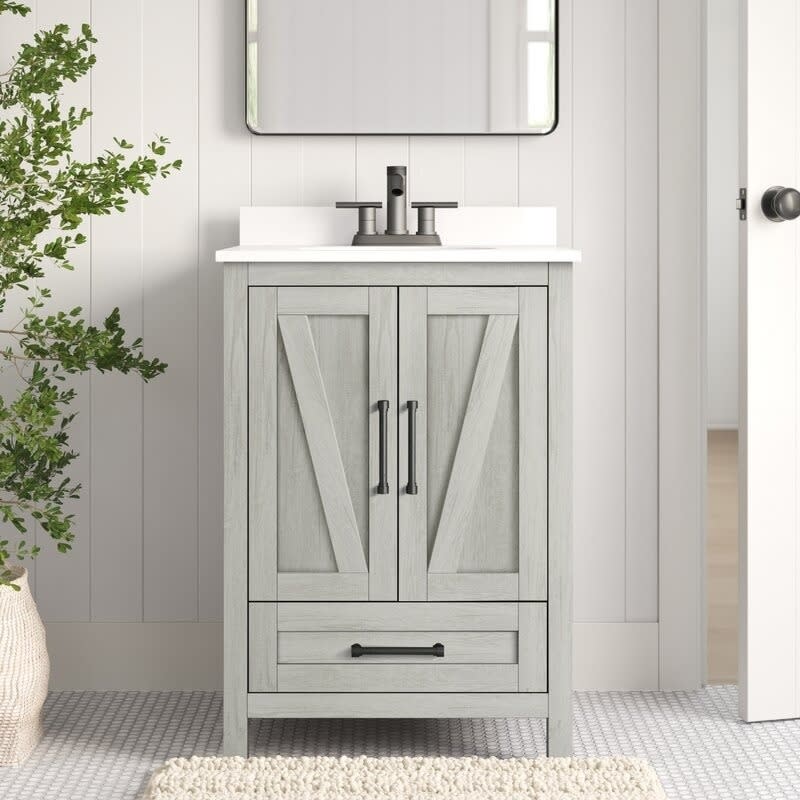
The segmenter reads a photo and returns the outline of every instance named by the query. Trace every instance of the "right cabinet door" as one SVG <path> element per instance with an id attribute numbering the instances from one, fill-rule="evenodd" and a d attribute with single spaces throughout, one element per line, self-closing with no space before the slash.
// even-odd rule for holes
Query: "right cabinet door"
<path id="1" fill-rule="evenodd" d="M 399 600 L 410 601 L 547 600 L 547 287 L 409 287 L 400 289 L 399 316 Z"/>

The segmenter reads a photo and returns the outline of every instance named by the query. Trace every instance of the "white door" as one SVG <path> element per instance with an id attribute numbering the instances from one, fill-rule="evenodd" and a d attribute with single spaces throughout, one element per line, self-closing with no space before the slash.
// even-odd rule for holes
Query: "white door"
<path id="1" fill-rule="evenodd" d="M 747 188 L 747 219 L 741 223 L 741 279 L 740 536 L 740 716 L 749 721 L 800 717 L 800 434 L 798 423 L 800 419 L 800 220 L 771 221 L 762 209 L 762 198 L 770 187 L 800 187 L 800 3 L 796 0 L 743 0 L 741 186 Z M 776 203 L 785 216 L 793 217 L 800 196 L 787 192 Z"/>

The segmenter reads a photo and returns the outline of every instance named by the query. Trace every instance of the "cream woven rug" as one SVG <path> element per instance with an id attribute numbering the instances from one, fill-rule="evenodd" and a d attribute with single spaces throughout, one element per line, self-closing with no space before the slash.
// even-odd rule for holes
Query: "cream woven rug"
<path id="1" fill-rule="evenodd" d="M 245 758 L 238 757 L 200 757 L 172 759 L 153 775 L 144 800 L 415 800 L 628 800 L 667 800 L 656 775 L 645 761 L 633 758 L 553 758 L 521 759 L 426 757 L 340 757 L 276 757 Z"/>

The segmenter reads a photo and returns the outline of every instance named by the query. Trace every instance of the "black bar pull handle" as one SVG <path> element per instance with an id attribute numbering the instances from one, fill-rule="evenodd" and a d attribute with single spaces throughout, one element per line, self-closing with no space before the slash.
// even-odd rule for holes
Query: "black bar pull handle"
<path id="1" fill-rule="evenodd" d="M 389 494 L 388 473 L 388 418 L 389 400 L 381 400 L 377 403 L 379 414 L 379 481 L 377 491 L 378 494 Z"/>
<path id="2" fill-rule="evenodd" d="M 430 647 L 418 646 L 363 646 L 358 643 L 351 644 L 351 658 L 373 655 L 427 656 L 444 657 L 445 653 L 443 643 L 436 643 Z"/>
<path id="3" fill-rule="evenodd" d="M 408 482 L 406 488 L 406 493 L 410 495 L 414 495 L 418 494 L 418 487 L 416 479 L 416 414 L 418 406 L 418 401 L 414 400 L 407 401 L 408 421 Z"/>

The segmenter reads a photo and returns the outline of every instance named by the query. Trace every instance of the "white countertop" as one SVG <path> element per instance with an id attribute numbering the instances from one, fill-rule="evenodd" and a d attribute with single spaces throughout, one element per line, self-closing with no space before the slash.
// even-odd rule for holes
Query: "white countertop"
<path id="1" fill-rule="evenodd" d="M 341 245 L 288 246 L 240 245 L 216 251 L 216 261 L 226 263 L 374 263 L 379 262 L 400 263 L 577 263 L 581 261 L 581 251 L 551 246 L 445 246 L 433 247 L 405 246 L 397 247 L 378 246 L 374 247 Z"/>

